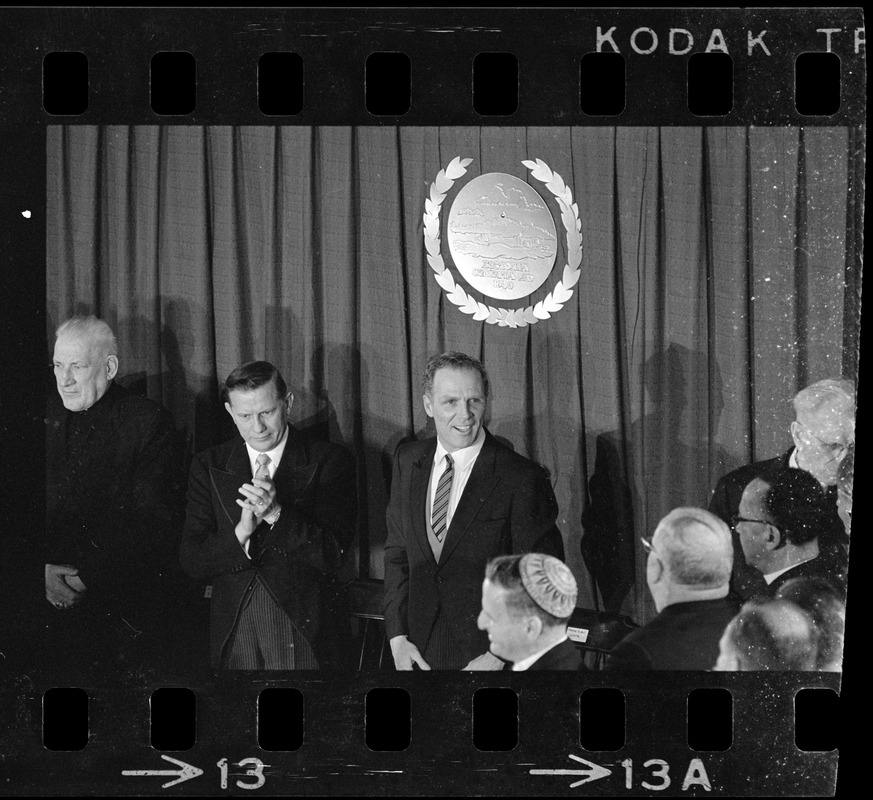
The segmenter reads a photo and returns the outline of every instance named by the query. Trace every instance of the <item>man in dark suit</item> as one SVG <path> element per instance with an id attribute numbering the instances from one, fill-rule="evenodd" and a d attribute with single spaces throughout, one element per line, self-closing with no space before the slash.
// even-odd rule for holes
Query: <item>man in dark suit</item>
<path id="1" fill-rule="evenodd" d="M 827 492 L 833 511 L 821 532 L 820 543 L 823 549 L 831 551 L 848 545 L 848 537 L 837 513 L 837 483 L 839 467 L 854 439 L 855 415 L 855 386 L 848 380 L 825 379 L 812 384 L 801 391 L 794 397 L 795 418 L 790 429 L 794 445 L 781 456 L 747 465 L 727 474 L 718 481 L 708 508 L 728 524 L 737 513 L 744 490 L 756 477 L 770 483 L 778 473 L 788 468 L 804 470 L 813 475 Z M 764 589 L 759 572 L 746 563 L 738 538 L 734 535 L 734 567 L 731 587 L 743 598 L 759 595 Z"/>
<path id="2" fill-rule="evenodd" d="M 354 462 L 350 454 L 339 446 L 305 437 L 287 422 L 293 400 L 279 371 L 269 362 L 256 361 L 239 366 L 228 375 L 224 388 L 225 405 L 241 437 L 199 454 L 191 465 L 186 519 L 180 553 L 181 566 L 196 580 L 211 581 L 210 658 L 213 668 L 253 670 L 306 669 L 343 666 L 342 653 L 347 637 L 342 625 L 347 622 L 336 577 L 343 551 L 353 539 L 356 514 Z"/>
<path id="3" fill-rule="evenodd" d="M 481 611 L 477 623 L 479 628 L 487 633 L 490 653 L 506 663 L 504 668 L 512 671 L 559 670 L 577 671 L 584 669 L 580 653 L 567 634 L 568 623 L 576 604 L 577 584 L 569 568 L 559 559 L 539 553 L 501 556 L 489 561 L 482 587 Z"/>
<path id="4" fill-rule="evenodd" d="M 819 545 L 820 531 L 825 530 L 833 511 L 831 500 L 814 477 L 803 470 L 785 469 L 769 482 L 756 478 L 745 488 L 734 524 L 746 561 L 762 575 L 763 588 L 755 596 L 774 596 L 782 584 L 794 578 L 813 577 L 828 580 L 844 600 L 846 591 L 847 555 L 843 548 L 825 549 Z"/>
<path id="5" fill-rule="evenodd" d="M 489 559 L 500 554 L 538 551 L 563 557 L 563 543 L 555 522 L 559 509 L 547 475 L 540 467 L 497 442 L 483 427 L 489 394 L 489 379 L 481 363 L 463 353 L 445 353 L 429 360 L 423 379 L 423 401 L 426 414 L 434 419 L 437 438 L 403 444 L 396 453 L 387 515 L 388 533 L 385 548 L 385 621 L 396 669 L 461 669 L 474 657 L 487 651 L 487 639 L 475 626 L 480 607 L 481 576 Z M 485 656 L 495 670 L 503 665 L 492 656 Z"/>
<path id="6" fill-rule="evenodd" d="M 619 670 L 708 670 L 714 668 L 719 652 L 719 642 L 726 627 L 739 610 L 739 599 L 729 595 L 729 582 L 733 558 L 730 529 L 720 519 L 705 510 L 693 508 L 677 508 L 660 521 L 650 542 L 642 539 L 648 551 L 647 584 L 659 613 L 652 621 L 631 633 L 616 646 L 609 658 L 607 668 Z"/>
<path id="7" fill-rule="evenodd" d="M 52 364 L 58 390 L 49 397 L 46 434 L 47 504 L 44 642 L 46 657 L 55 668 L 89 673 L 158 665 L 165 632 L 167 579 L 174 560 L 183 513 L 183 481 L 179 443 L 169 412 L 152 401 L 128 392 L 114 381 L 119 367 L 117 340 L 108 324 L 94 316 L 67 319 L 57 330 Z"/>

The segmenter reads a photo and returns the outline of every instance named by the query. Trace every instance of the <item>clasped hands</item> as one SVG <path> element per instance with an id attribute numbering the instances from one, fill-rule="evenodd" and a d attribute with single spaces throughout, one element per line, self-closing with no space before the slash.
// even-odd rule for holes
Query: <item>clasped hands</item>
<path id="1" fill-rule="evenodd" d="M 72 607 L 82 602 L 87 590 L 85 585 L 78 575 L 78 569 L 70 565 L 63 565 L 45 564 L 45 576 L 46 598 L 53 606 L 59 609 L 64 609 Z"/>
<path id="2" fill-rule="evenodd" d="M 252 483 L 245 483 L 240 487 L 239 492 L 243 497 L 236 500 L 237 505 L 241 507 L 242 513 L 240 521 L 236 527 L 238 537 L 242 537 L 241 544 L 251 535 L 263 519 L 275 513 L 277 508 L 276 499 L 276 488 L 272 480 L 259 478 L 252 478 Z"/>

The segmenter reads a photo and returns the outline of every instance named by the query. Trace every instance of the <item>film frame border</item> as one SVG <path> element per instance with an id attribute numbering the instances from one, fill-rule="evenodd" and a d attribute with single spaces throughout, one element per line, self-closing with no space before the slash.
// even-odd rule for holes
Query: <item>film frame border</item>
<path id="1" fill-rule="evenodd" d="M 45 124 L 126 124 L 455 125 L 633 125 L 661 124 L 770 125 L 864 125 L 864 59 L 852 55 L 848 36 L 833 36 L 834 52 L 857 66 L 843 73 L 843 102 L 838 113 L 825 119 L 803 117 L 794 110 L 784 68 L 797 53 L 822 50 L 821 28 L 864 29 L 859 9 L 711 10 L 614 9 L 561 11 L 444 9 L 431 11 L 259 10 L 211 14 L 209 10 L 15 9 L 3 11 L 4 22 L 19 38 L 0 59 L 0 128 L 4 144 L 19 157 L 10 170 L 6 201 L 17 204 L 21 189 L 43 198 L 45 189 Z M 727 42 L 740 41 L 746 28 L 790 31 L 791 49 L 760 66 L 740 56 L 734 59 L 734 108 L 728 115 L 702 121 L 662 88 L 675 81 L 686 60 L 661 51 L 645 57 L 625 47 L 628 89 L 626 111 L 614 117 L 588 117 L 578 109 L 578 60 L 596 41 L 598 22 L 602 30 L 671 27 L 677 13 L 676 28 L 721 27 Z M 109 793 L 139 794 L 150 790 L 84 773 L 94 758 L 131 763 L 128 753 L 110 753 L 117 745 L 103 741 L 103 754 L 47 754 L 33 740 L 33 699 L 26 676 L 16 678 L 4 704 L 15 720 L 17 754 L 33 767 L 31 790 L 92 790 L 103 783 Z M 425 61 L 441 52 L 448 32 L 457 63 L 417 71 L 418 54 L 413 62 L 413 105 L 403 117 L 373 117 L 363 106 L 362 63 L 370 51 L 405 51 L 401 42 L 412 42 Z M 334 688 L 326 704 L 346 711 L 359 708 L 366 690 L 378 685 L 377 676 L 364 674 L 336 680 L 220 682 L 206 690 L 205 720 L 215 720 L 214 735 L 196 745 L 190 761 L 238 746 L 238 734 L 222 729 L 237 700 L 272 684 Z M 318 71 L 323 80 L 308 79 L 304 111 L 292 118 L 267 118 L 258 111 L 254 88 L 257 54 L 299 41 L 308 75 Z M 466 56 L 497 47 L 518 54 L 522 79 L 518 110 L 513 116 L 482 119 L 473 110 L 468 91 L 449 96 L 469 79 Z M 159 50 L 193 51 L 198 62 L 198 104 L 192 114 L 165 122 L 148 108 L 148 58 L 127 59 Z M 88 112 L 75 117 L 49 117 L 42 109 L 39 53 L 80 49 L 88 54 L 91 82 Z M 45 264 L 45 223 L 35 218 L 27 230 L 5 232 L 4 297 L 14 297 L 13 288 L 45 298 L 45 274 L 21 275 L 8 268 L 11 263 Z M 724 791 L 826 793 L 836 772 L 836 753 L 802 755 L 771 783 L 745 784 L 742 778 Z M 839 690 L 841 675 L 734 676 L 707 677 L 705 685 L 725 685 L 738 697 L 772 698 L 800 688 L 824 686 Z M 449 704 L 482 685 L 517 686 L 525 701 L 546 701 L 562 688 L 552 675 L 535 685 L 522 678 L 450 676 L 435 695 Z M 593 685 L 617 685 L 634 698 L 656 685 L 675 695 L 702 685 L 699 679 L 672 673 L 653 680 L 587 678 L 572 688 L 576 695 Z M 22 334 L 11 343 L 13 360 L 26 363 L 32 353 L 27 343 L 44 340 L 44 314 L 18 314 L 12 315 Z M 142 716 L 114 717 L 108 707 L 129 708 L 124 697 L 109 694 L 92 726 L 103 720 L 100 739 Z M 221 58 L 216 43 L 228 38 L 236 44 L 248 37 L 239 54 L 253 66 L 249 74 L 235 68 L 239 58 Z M 417 677 L 394 676 L 387 683 L 410 686 L 415 715 L 420 692 L 431 693 L 433 686 Z M 310 757 L 304 752 L 285 761 L 308 768 L 329 767 L 334 758 L 328 751 Z M 521 780 L 508 761 L 496 757 L 489 762 L 507 770 L 503 792 L 517 792 Z M 321 786 L 352 789 L 360 775 L 351 772 Z M 131 744 L 139 762 L 151 751 L 147 738 Z M 646 747 L 644 728 L 633 728 L 643 738 L 625 743 L 635 754 Z M 456 793 L 438 773 L 424 786 Z M 407 758 L 394 753 L 367 756 L 380 765 Z M 545 46 L 565 56 L 556 66 L 541 58 Z M 341 59 L 329 59 L 325 40 L 344 50 Z M 530 89 L 546 79 L 559 88 L 539 93 Z M 563 785 L 547 782 L 537 793 L 560 793 Z M 35 431 L 33 417 L 22 415 L 23 434 Z M 196 31 L 183 28 L 192 13 L 203 23 Z M 743 95 L 742 86 L 753 86 L 765 103 Z M 344 753 L 367 755 L 362 739 Z M 428 769 L 437 773 L 448 762 L 437 757 Z M 534 791 L 540 784 L 527 778 L 520 791 Z M 556 767 L 567 759 L 557 749 L 550 758 Z M 191 783 L 185 789 L 197 793 L 215 791 Z M 15 546 L 13 555 L 32 561 L 32 555 Z M 156 34 L 150 43 L 135 38 L 148 30 Z M 645 702 L 635 713 L 651 716 L 652 708 Z M 413 718 L 415 748 L 408 757 L 420 757 Z M 280 791 L 279 774 L 266 792 Z M 101 745 L 96 727 L 89 748 Z M 409 773 L 407 789 L 421 791 Z M 35 379 L 24 368 L 25 381 L 33 388 Z M 640 97 L 657 98 L 647 106 L 638 102 Z M 335 93 L 335 86 L 351 87 L 352 92 Z M 349 723 L 358 732 L 362 717 Z M 473 786 L 488 794 L 484 781 Z M 376 785 L 365 793 L 385 791 Z"/>

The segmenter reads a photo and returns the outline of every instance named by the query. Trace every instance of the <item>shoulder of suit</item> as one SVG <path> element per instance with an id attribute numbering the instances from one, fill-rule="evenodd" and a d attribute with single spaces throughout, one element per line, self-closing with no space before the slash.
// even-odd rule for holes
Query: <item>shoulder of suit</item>
<path id="1" fill-rule="evenodd" d="M 172 417 L 169 411 L 158 403 L 140 394 L 129 391 L 119 384 L 114 384 L 114 396 L 113 400 L 121 416 L 126 419 L 141 421 L 147 424 L 158 422 L 172 425 Z"/>
<path id="2" fill-rule="evenodd" d="M 487 452 L 484 448 L 490 448 L 494 455 L 498 464 L 510 471 L 520 475 L 526 475 L 537 476 L 545 474 L 545 469 L 539 464 L 504 445 L 492 436 L 488 437 L 483 448 L 483 453 Z"/>
<path id="3" fill-rule="evenodd" d="M 304 447 L 310 459 L 320 461 L 353 462 L 354 458 L 350 451 L 342 445 L 312 436 L 293 427 L 289 433 L 293 436 L 285 447 Z"/>
<path id="4" fill-rule="evenodd" d="M 766 477 L 780 471 L 787 463 L 791 450 L 782 455 L 742 466 L 726 474 L 719 480 L 718 484 L 735 484 L 744 487 L 754 479 L 760 477 Z"/>

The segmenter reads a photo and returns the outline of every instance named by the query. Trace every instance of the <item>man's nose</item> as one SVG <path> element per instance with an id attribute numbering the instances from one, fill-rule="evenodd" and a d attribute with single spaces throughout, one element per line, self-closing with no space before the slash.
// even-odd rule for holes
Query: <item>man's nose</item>
<path id="1" fill-rule="evenodd" d="M 484 631 L 486 629 L 486 625 L 482 614 L 481 612 L 477 619 L 477 626 L 479 629 Z"/>
<path id="2" fill-rule="evenodd" d="M 62 385 L 67 386 L 75 383 L 73 376 L 72 367 L 68 367 L 61 372 L 61 381 Z"/>
<path id="3" fill-rule="evenodd" d="M 254 419 L 254 428 L 255 432 L 262 432 L 267 428 L 263 420 L 256 416 Z"/>

